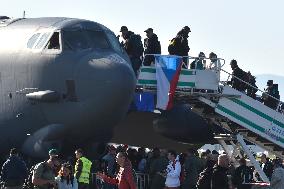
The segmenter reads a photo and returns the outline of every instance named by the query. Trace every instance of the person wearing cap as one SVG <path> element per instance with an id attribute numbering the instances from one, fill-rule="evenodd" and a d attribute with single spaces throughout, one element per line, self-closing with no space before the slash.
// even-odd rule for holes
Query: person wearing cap
<path id="1" fill-rule="evenodd" d="M 282 159 L 278 159 L 278 158 L 273 161 L 274 165 L 274 169 L 271 179 L 270 185 L 271 189 L 283 189 L 284 185 L 284 171 L 282 163 L 283 161 Z"/>
<path id="2" fill-rule="evenodd" d="M 58 151 L 56 149 L 52 149 L 50 150 L 49 151 L 49 156 L 52 157 L 58 157 Z"/>
<path id="3" fill-rule="evenodd" d="M 89 187 L 90 181 L 90 177 L 92 162 L 85 157 L 84 158 L 84 153 L 82 149 L 77 149 L 75 152 L 76 157 L 77 159 L 75 167 L 75 175 L 74 175 L 78 182 L 78 189 L 88 189 Z"/>
<path id="4" fill-rule="evenodd" d="M 10 155 L 9 157 L 3 165 L 2 167 L 1 174 L 1 179 L 4 184 L 5 189 L 19 189 L 23 187 L 24 180 L 27 178 L 28 174 L 28 170 L 24 161 L 19 158 L 17 149 L 16 148 L 12 148 L 10 151 Z"/>
<path id="5" fill-rule="evenodd" d="M 206 61 L 204 60 L 205 56 L 206 55 L 202 52 L 200 52 L 198 56 L 199 57 L 195 59 L 190 65 L 190 69 L 196 69 L 201 70 L 205 69 L 205 67 Z"/>
<path id="6" fill-rule="evenodd" d="M 116 159 L 115 161 L 116 153 L 116 149 L 113 145 L 109 145 L 111 146 L 108 146 L 108 154 L 105 155 L 102 159 L 105 163 L 105 171 L 106 175 L 112 178 L 116 177 L 115 176 L 116 166 Z M 114 187 L 113 185 L 106 183 L 104 183 L 104 189 L 113 189 Z"/>
<path id="7" fill-rule="evenodd" d="M 280 99 L 278 88 L 278 85 L 273 83 L 273 80 L 268 80 L 267 83 L 267 88 L 265 89 L 265 93 L 262 94 L 262 98 L 264 105 L 265 105 L 273 109 L 276 109 L 278 104 L 278 100 L 275 99 L 271 97 L 270 96 L 276 97 L 274 98 Z M 269 96 L 267 95 L 271 95 Z"/>
<path id="8" fill-rule="evenodd" d="M 36 165 L 35 166 L 33 170 L 32 181 L 33 186 L 34 184 L 34 189 L 47 189 L 54 188 L 56 185 L 55 179 L 58 168 L 59 166 L 60 168 L 60 161 L 57 156 L 50 156 L 48 160 L 41 162 Z"/>
<path id="9" fill-rule="evenodd" d="M 122 45 L 127 53 L 130 59 L 132 66 L 133 69 L 137 77 L 138 71 L 139 69 L 142 64 L 141 58 L 143 54 L 144 49 L 143 46 L 141 39 L 141 36 L 134 33 L 134 32 L 127 30 L 129 29 L 125 26 L 122 26 L 120 30 L 121 33 L 124 40 L 124 42 L 122 42 Z"/>
<path id="10" fill-rule="evenodd" d="M 190 28 L 188 26 L 185 26 L 177 33 L 176 37 L 172 39 L 168 48 L 169 54 L 172 55 L 184 56 L 188 56 L 188 53 L 190 49 L 188 45 L 188 38 L 189 32 L 191 32 Z M 183 63 L 184 61 L 183 68 L 187 68 L 188 62 L 188 57 L 183 57 Z"/>
<path id="11" fill-rule="evenodd" d="M 154 56 L 148 55 L 147 57 L 147 54 L 161 54 L 161 48 L 160 41 L 158 39 L 157 35 L 154 33 L 152 28 L 147 28 L 149 29 L 145 30 L 147 38 L 144 39 L 144 50 L 145 48 L 144 54 L 145 56 L 143 64 L 145 66 L 150 66 L 153 61 L 153 64 L 155 60 Z"/>

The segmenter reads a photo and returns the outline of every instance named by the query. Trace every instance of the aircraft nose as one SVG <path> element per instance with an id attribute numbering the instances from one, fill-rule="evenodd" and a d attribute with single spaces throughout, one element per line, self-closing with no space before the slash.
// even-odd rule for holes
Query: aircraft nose
<path id="1" fill-rule="evenodd" d="M 86 62 L 79 65 L 76 71 L 76 94 L 79 102 L 84 108 L 88 115 L 83 115 L 85 124 L 86 125 L 103 124 L 105 127 L 113 125 L 113 123 L 121 119 L 127 112 L 134 93 L 136 82 L 136 78 L 131 66 L 127 61 L 119 57 L 107 57 L 105 58 L 96 58 L 90 59 Z"/>

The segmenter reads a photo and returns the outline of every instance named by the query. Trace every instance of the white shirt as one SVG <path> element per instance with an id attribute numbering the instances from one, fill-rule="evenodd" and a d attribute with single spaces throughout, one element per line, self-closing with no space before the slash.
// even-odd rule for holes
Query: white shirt
<path id="1" fill-rule="evenodd" d="M 181 169 L 181 165 L 179 161 L 175 161 L 175 165 L 174 163 L 173 165 L 174 162 L 171 161 L 167 167 L 167 175 L 165 185 L 168 187 L 179 187 L 180 185 L 180 177 Z"/>

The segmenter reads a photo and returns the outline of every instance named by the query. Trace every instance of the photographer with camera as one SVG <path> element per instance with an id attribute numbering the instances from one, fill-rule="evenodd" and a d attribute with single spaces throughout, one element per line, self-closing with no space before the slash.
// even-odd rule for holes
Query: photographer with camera
<path id="1" fill-rule="evenodd" d="M 34 189 L 51 189 L 55 187 L 56 186 L 55 177 L 56 177 L 55 173 L 57 169 L 60 165 L 60 162 L 57 156 L 50 156 L 50 158 L 46 161 L 40 163 L 36 165 L 36 166 L 34 169 L 32 178 L 32 182 L 34 186 Z"/>
<path id="2" fill-rule="evenodd" d="M 69 163 L 65 163 L 61 165 L 61 168 L 59 172 L 57 177 L 55 179 L 57 184 L 57 188 L 60 189 L 78 189 L 78 184 L 77 180 L 74 176 L 72 167 Z"/>

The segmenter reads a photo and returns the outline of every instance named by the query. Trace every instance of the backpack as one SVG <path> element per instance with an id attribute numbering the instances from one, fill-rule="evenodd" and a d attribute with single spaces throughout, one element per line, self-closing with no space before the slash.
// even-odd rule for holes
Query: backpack
<path id="1" fill-rule="evenodd" d="M 177 37 L 173 38 L 171 41 L 170 39 L 170 43 L 168 47 L 168 51 L 170 55 L 177 55 L 181 45 L 180 46 L 181 42 L 180 39 Z"/>
<path id="2" fill-rule="evenodd" d="M 26 178 L 23 186 L 23 189 L 30 189 L 34 188 L 34 186 L 32 182 L 32 180 L 33 174 L 35 169 L 36 171 L 36 167 L 37 167 L 41 164 L 43 164 L 43 173 L 47 171 L 48 167 L 47 169 L 46 161 L 42 162 L 41 162 L 34 165 L 30 168 L 29 173 L 27 179 Z"/>
<path id="3" fill-rule="evenodd" d="M 143 55 L 144 49 L 143 44 L 141 40 L 141 36 L 137 34 L 132 34 L 129 39 L 129 43 L 130 43 L 132 48 L 132 52 L 135 57 L 139 57 Z"/>

